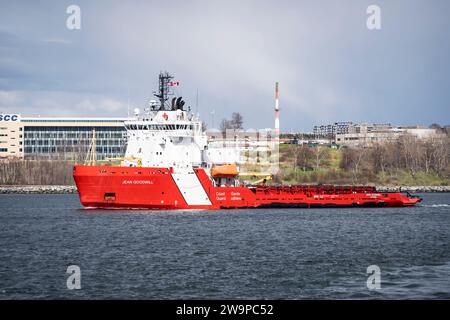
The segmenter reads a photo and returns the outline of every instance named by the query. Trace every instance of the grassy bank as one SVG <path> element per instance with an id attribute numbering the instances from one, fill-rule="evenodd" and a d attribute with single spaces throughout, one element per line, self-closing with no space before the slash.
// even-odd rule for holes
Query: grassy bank
<path id="1" fill-rule="evenodd" d="M 329 184 L 362 184 L 385 185 L 410 186 L 416 185 L 429 186 L 446 186 L 450 185 L 450 178 L 447 176 L 440 176 L 432 172 L 427 173 L 419 170 L 413 174 L 408 169 L 399 169 L 382 172 L 376 172 L 367 161 L 362 163 L 357 171 L 342 168 L 343 149 L 334 149 L 327 147 L 312 147 L 309 155 L 309 159 L 302 164 L 299 158 L 298 145 L 280 145 L 280 171 L 276 180 L 279 182 L 289 184 L 310 184 L 314 183 Z M 317 161 L 316 153 L 322 158 Z M 323 150 L 316 150 L 318 148 Z"/>

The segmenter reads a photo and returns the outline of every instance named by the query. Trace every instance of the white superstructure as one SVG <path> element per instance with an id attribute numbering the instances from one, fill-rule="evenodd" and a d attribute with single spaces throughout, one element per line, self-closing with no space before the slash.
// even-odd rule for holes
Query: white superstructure
<path id="1" fill-rule="evenodd" d="M 172 81 L 173 77 L 168 72 L 159 74 L 159 92 L 153 95 L 159 99 L 159 103 L 154 100 L 150 101 L 149 107 L 145 108 L 143 112 L 138 109 L 134 109 L 134 118 L 124 122 L 128 137 L 128 143 L 123 166 L 160 167 L 173 168 L 174 172 L 183 172 L 188 175 L 194 167 L 201 167 L 209 169 L 213 164 L 234 163 L 239 162 L 239 153 L 229 148 L 218 148 L 208 149 L 208 139 L 206 133 L 202 131 L 202 123 L 197 116 L 192 114 L 189 107 L 185 109 L 182 97 L 175 97 L 170 89 L 174 85 L 179 86 L 179 81 Z M 180 183 L 187 186 L 192 182 L 187 179 L 181 179 Z M 171 96 L 171 103 L 169 103 L 169 96 Z M 232 157 L 226 155 L 231 153 Z"/>
<path id="2" fill-rule="evenodd" d="M 136 167 L 153 167 L 172 168 L 174 173 L 178 172 L 189 175 L 194 167 L 203 167 L 209 175 L 211 167 L 218 165 L 234 164 L 240 166 L 246 163 L 252 163 L 259 166 L 269 165 L 277 153 L 277 149 L 273 146 L 277 139 L 273 140 L 270 131 L 243 131 L 235 129 L 227 130 L 226 135 L 219 139 L 208 139 L 207 133 L 202 131 L 202 124 L 197 115 L 192 114 L 189 107 L 184 109 L 184 102 L 181 97 L 174 96 L 170 91 L 170 83 L 178 83 L 172 81 L 172 76 L 167 73 L 160 73 L 159 93 L 154 95 L 159 99 L 159 103 L 153 99 L 150 104 L 142 113 L 139 109 L 134 109 L 134 117 L 124 122 L 127 131 L 128 141 L 127 147 L 122 165 Z M 181 188 L 198 188 L 197 184 L 193 185 L 189 179 L 180 179 Z M 203 198 L 200 193 L 197 198 Z M 172 96 L 169 103 L 169 95 Z"/>
<path id="3" fill-rule="evenodd" d="M 128 133 L 128 144 L 125 156 L 125 166 L 159 167 L 188 168 L 194 166 L 201 166 L 204 162 L 203 154 L 207 144 L 207 138 L 206 134 L 202 132 L 202 122 L 188 111 L 178 109 L 176 110 L 166 110 L 150 111 L 146 114 L 142 116 L 137 115 L 136 119 L 124 122 Z"/>

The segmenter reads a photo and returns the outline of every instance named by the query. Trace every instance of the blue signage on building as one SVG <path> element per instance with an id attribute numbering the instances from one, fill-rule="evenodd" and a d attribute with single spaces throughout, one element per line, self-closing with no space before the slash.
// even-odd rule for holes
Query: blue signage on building
<path id="1" fill-rule="evenodd" d="M 16 114 L 0 114 L 0 121 L 5 121 L 3 122 L 9 121 L 13 122 L 18 121 L 20 121 L 20 115 Z"/>

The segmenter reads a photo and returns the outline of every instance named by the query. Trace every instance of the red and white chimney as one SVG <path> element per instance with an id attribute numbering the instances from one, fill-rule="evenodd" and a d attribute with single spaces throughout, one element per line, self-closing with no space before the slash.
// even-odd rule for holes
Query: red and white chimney
<path id="1" fill-rule="evenodd" d="M 279 110 L 279 84 L 277 81 L 275 84 L 275 131 L 277 138 L 279 135 L 280 131 L 280 127 Z"/>

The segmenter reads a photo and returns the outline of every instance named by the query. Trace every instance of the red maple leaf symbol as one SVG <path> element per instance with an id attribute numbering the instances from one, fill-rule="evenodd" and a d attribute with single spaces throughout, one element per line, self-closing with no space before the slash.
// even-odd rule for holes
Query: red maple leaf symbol
<path id="1" fill-rule="evenodd" d="M 168 120 L 168 116 L 165 112 L 162 116 L 165 120 Z"/>

